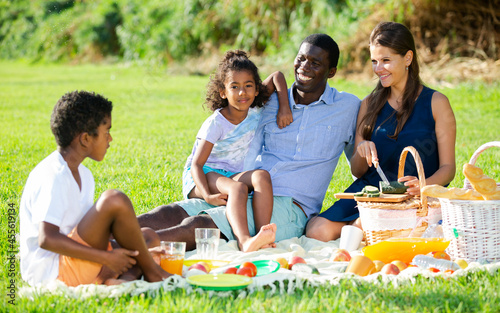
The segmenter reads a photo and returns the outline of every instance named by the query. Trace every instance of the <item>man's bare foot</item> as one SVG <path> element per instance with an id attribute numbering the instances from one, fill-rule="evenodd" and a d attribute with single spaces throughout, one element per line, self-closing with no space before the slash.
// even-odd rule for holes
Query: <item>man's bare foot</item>
<path id="1" fill-rule="evenodd" d="M 273 223 L 262 226 L 259 232 L 255 236 L 248 239 L 240 244 L 241 251 L 246 252 L 250 252 L 258 250 L 262 248 L 266 248 L 276 246 L 274 242 L 277 228 L 276 224 Z"/>

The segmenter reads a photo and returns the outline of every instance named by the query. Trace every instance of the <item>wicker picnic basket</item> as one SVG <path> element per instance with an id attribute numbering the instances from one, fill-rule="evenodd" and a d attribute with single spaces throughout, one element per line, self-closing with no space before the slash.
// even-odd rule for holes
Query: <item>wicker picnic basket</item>
<path id="1" fill-rule="evenodd" d="M 500 261 L 500 200 L 454 200 L 439 198 L 442 207 L 443 227 L 445 237 L 451 241 L 447 250 L 452 258 L 463 258 L 469 261 L 487 260 L 488 261 Z M 492 147 L 500 147 L 500 141 L 496 141 L 487 143 L 479 147 L 470 159 L 469 164 L 475 165 L 476 160 L 483 151 Z M 473 189 L 466 177 L 464 184 L 464 189 Z M 500 187 L 500 182 L 496 184 Z"/>
<path id="2" fill-rule="evenodd" d="M 426 195 L 421 197 L 413 197 L 405 201 L 397 203 L 379 202 L 366 202 L 358 201 L 357 206 L 359 211 L 366 244 L 369 245 L 374 244 L 380 241 L 395 237 L 420 237 L 429 224 L 437 223 L 441 218 L 440 204 L 437 200 L 429 201 Z M 419 155 L 416 149 L 412 146 L 408 146 L 403 149 L 399 162 L 398 174 L 398 178 L 403 177 L 406 157 L 408 152 L 412 154 L 416 165 L 421 189 L 426 184 L 423 166 Z"/>

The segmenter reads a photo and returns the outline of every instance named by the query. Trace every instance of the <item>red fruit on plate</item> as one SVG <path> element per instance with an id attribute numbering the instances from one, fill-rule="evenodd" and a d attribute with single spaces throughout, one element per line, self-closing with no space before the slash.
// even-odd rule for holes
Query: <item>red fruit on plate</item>
<path id="1" fill-rule="evenodd" d="M 231 267 L 227 268 L 224 272 L 224 274 L 236 274 L 238 269 L 235 267 Z"/>
<path id="2" fill-rule="evenodd" d="M 239 269 L 238 267 L 236 274 L 245 276 L 250 277 L 254 277 L 253 273 L 253 269 L 249 267 L 240 267 Z"/>
<path id="3" fill-rule="evenodd" d="M 247 267 L 252 269 L 252 277 L 256 276 L 257 274 L 257 268 L 255 264 L 251 262 L 245 262 L 243 263 L 242 263 L 241 267 Z"/>
<path id="4" fill-rule="evenodd" d="M 205 266 L 208 271 L 209 272 L 210 272 L 212 268 L 211 264 L 208 263 L 204 261 L 201 261 L 197 263 L 204 265 L 202 266 Z"/>
<path id="5" fill-rule="evenodd" d="M 348 251 L 344 249 L 338 249 L 334 251 L 331 257 L 331 261 L 336 262 L 347 262 L 351 260 L 351 257 Z"/>
<path id="6" fill-rule="evenodd" d="M 294 256 L 290 258 L 289 265 L 289 269 L 291 270 L 294 264 L 301 263 L 307 264 L 306 263 L 306 262 L 302 257 L 296 256 Z"/>
<path id="7" fill-rule="evenodd" d="M 192 265 L 188 268 L 188 270 L 197 269 L 202 271 L 206 273 L 210 272 L 209 271 L 209 267 L 208 269 L 206 265 L 205 265 L 200 262 L 201 263 L 196 263 Z"/>

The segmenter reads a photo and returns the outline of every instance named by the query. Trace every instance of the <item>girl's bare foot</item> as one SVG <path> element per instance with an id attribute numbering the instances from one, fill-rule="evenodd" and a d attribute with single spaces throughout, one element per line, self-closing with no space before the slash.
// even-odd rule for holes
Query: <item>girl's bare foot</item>
<path id="1" fill-rule="evenodd" d="M 248 239 L 240 244 L 240 249 L 244 252 L 249 252 L 258 250 L 262 248 L 274 247 L 276 246 L 274 242 L 277 228 L 276 224 L 273 223 L 262 226 L 259 232 L 255 236 Z"/>
<path id="2" fill-rule="evenodd" d="M 272 242 L 274 243 L 267 244 L 261 247 L 260 249 L 271 248 L 276 248 L 276 243 Z"/>

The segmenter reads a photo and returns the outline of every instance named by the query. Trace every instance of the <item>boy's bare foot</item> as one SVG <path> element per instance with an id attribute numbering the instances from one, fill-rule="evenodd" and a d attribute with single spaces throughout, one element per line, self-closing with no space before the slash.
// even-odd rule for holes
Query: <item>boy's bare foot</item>
<path id="1" fill-rule="evenodd" d="M 160 266 L 155 263 L 156 266 L 148 271 L 144 271 L 144 279 L 149 282 L 156 282 L 161 281 L 173 275 L 163 270 Z"/>
<path id="2" fill-rule="evenodd" d="M 114 272 L 106 266 L 103 265 L 100 272 L 97 277 L 97 279 L 96 281 L 100 284 L 106 284 L 107 280 L 114 279 L 116 279 L 120 276 Z"/>
<path id="3" fill-rule="evenodd" d="M 104 285 L 110 286 L 124 284 L 122 283 L 128 282 L 131 280 L 121 279 L 110 278 L 105 281 L 104 280 Z"/>
<path id="4" fill-rule="evenodd" d="M 264 248 L 274 247 L 276 246 L 274 242 L 277 228 L 276 224 L 273 223 L 262 226 L 259 232 L 255 236 L 248 239 L 240 244 L 241 251 L 246 252 L 250 252 L 258 250 Z"/>

